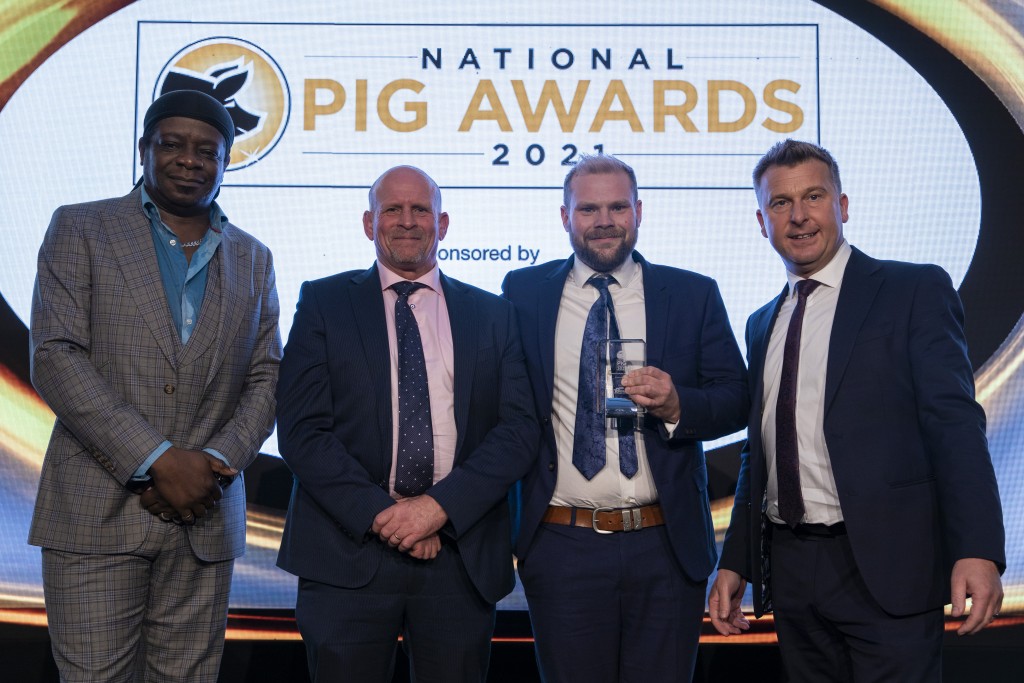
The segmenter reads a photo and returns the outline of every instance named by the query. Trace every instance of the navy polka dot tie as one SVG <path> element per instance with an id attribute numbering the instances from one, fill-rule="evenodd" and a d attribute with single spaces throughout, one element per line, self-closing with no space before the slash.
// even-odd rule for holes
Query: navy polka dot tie
<path id="1" fill-rule="evenodd" d="M 430 487 L 433 481 L 434 459 L 432 424 L 426 368 L 422 344 L 418 326 L 409 303 L 409 297 L 414 290 L 427 286 L 419 282 L 398 282 L 391 286 L 399 295 L 395 308 L 395 321 L 398 350 L 398 373 L 399 419 L 397 465 L 395 491 L 404 496 L 419 496 Z"/>
<path id="2" fill-rule="evenodd" d="M 607 361 L 601 341 L 608 338 L 619 339 L 619 332 L 608 284 L 615 281 L 614 277 L 598 274 L 587 282 L 599 291 L 599 297 L 590 309 L 584 330 L 579 371 L 579 385 L 574 436 L 573 463 L 586 479 L 591 480 L 606 464 L 606 428 L 604 415 L 598 411 L 599 402 L 604 400 L 603 380 Z M 620 472 L 631 479 L 639 470 L 632 424 L 620 424 L 618 439 L 619 449 Z"/>

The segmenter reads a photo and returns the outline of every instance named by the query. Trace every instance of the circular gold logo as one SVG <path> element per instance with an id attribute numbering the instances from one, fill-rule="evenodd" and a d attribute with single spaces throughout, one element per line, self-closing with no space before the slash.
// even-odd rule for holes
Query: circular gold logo
<path id="1" fill-rule="evenodd" d="M 212 96 L 224 105 L 235 123 L 235 137 L 227 172 L 254 164 L 269 153 L 281 138 L 287 125 L 290 113 L 290 94 L 287 82 L 278 65 L 267 53 L 252 43 L 232 37 L 212 37 L 188 45 L 173 56 L 161 71 L 155 86 L 153 98 L 172 91 L 185 89 L 198 90 Z"/>

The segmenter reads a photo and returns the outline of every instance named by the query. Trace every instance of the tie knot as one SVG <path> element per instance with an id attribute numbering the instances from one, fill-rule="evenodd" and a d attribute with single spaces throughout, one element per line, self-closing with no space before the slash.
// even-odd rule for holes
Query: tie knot
<path id="1" fill-rule="evenodd" d="M 405 281 L 401 281 L 391 285 L 391 288 L 397 292 L 400 297 L 407 297 L 415 290 L 428 286 L 419 282 Z"/>
<path id="2" fill-rule="evenodd" d="M 798 297 L 805 298 L 809 296 L 816 288 L 822 284 L 820 281 L 808 279 L 803 279 L 796 283 L 796 292 Z"/>
<path id="3" fill-rule="evenodd" d="M 605 274 L 594 274 L 587 282 L 603 294 L 608 292 L 608 288 L 611 283 L 618 283 L 613 276 Z"/>

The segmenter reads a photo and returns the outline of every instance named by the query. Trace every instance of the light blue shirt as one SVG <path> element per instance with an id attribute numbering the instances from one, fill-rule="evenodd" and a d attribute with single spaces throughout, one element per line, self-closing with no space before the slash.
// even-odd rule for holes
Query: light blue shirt
<path id="1" fill-rule="evenodd" d="M 210 207 L 210 227 L 191 259 L 187 258 L 179 238 L 161 219 L 159 211 L 143 185 L 141 191 L 142 208 L 150 220 L 152 236 L 162 283 L 171 315 L 183 345 L 187 343 L 198 320 L 206 290 L 210 262 L 222 240 L 222 226 L 226 224 L 228 219 L 215 202 Z M 164 440 L 147 458 L 134 474 L 133 479 L 145 479 L 152 464 L 172 446 L 171 442 Z M 225 457 L 213 449 L 204 450 L 230 466 Z"/>
<path id="2" fill-rule="evenodd" d="M 210 207 L 210 229 L 206 232 L 198 248 L 189 261 L 177 235 L 162 222 L 159 212 L 143 186 L 142 191 L 143 208 L 150 220 L 153 240 L 162 282 L 170 311 L 183 345 L 187 343 L 198 320 L 207 284 L 209 264 L 222 239 L 221 228 L 228 220 L 215 202 Z"/>

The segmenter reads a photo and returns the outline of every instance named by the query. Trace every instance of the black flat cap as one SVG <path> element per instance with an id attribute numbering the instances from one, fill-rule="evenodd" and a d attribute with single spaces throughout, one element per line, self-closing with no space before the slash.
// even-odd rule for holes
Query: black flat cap
<path id="1" fill-rule="evenodd" d="M 155 124 L 163 119 L 171 117 L 185 117 L 201 121 L 214 127 L 223 135 L 226 145 L 226 150 L 230 151 L 234 140 L 235 126 L 231 116 L 220 102 L 205 93 L 193 90 L 175 90 L 159 96 L 149 107 L 145 115 L 143 138 L 149 137 Z"/>

